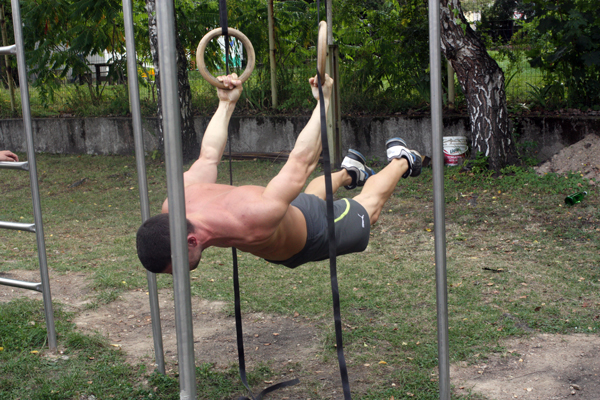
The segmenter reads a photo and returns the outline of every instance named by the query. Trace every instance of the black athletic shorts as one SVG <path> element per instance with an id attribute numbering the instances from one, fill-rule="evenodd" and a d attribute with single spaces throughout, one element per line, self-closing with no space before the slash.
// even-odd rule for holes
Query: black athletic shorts
<path id="1" fill-rule="evenodd" d="M 323 260 L 329 258 L 329 248 L 326 203 L 323 199 L 311 194 L 301 193 L 291 204 L 301 210 L 306 220 L 307 228 L 307 239 L 305 247 L 298 253 L 286 260 L 282 261 L 266 260 L 273 263 L 284 265 L 290 268 L 294 268 L 308 262 Z M 370 222 L 368 214 L 362 205 L 351 199 L 343 199 L 334 202 L 334 215 L 337 255 L 359 252 L 364 251 L 368 244 L 370 232 Z"/>

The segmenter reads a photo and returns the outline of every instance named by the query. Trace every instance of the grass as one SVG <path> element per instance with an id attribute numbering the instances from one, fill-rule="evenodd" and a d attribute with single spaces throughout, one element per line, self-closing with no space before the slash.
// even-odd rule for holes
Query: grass
<path id="1" fill-rule="evenodd" d="M 600 191 L 577 174 L 536 176 L 530 169 L 508 168 L 496 179 L 485 173 L 462 173 L 456 168 L 445 168 L 446 238 L 450 349 L 451 362 L 477 362 L 495 352 L 503 352 L 502 339 L 539 333 L 598 333 L 600 328 L 600 241 Z M 403 398 L 438 399 L 432 172 L 427 168 L 419 178 L 403 180 L 376 224 L 367 252 L 337 258 L 345 347 L 350 376 L 359 371 L 365 384 L 352 389 L 355 397 L 363 399 Z M 87 274 L 94 297 L 92 308 L 114 301 L 122 291 L 146 288 L 145 274 L 135 255 L 134 234 L 141 220 L 134 157 L 64 156 L 42 154 L 37 158 L 49 264 L 53 275 Z M 0 337 L 1 399 L 33 398 L 68 399 L 91 392 L 98 398 L 177 398 L 177 375 L 158 376 L 142 365 L 127 366 L 118 350 L 112 349 L 102 337 L 87 337 L 74 330 L 68 313 L 57 311 L 59 343 L 68 359 L 52 359 L 44 354 L 43 315 L 40 302 L 0 303 L 0 330 L 5 329 Z M 269 264 L 251 255 L 239 253 L 243 312 L 261 312 L 289 316 L 297 312 L 306 323 L 314 324 L 324 339 L 319 357 L 334 364 L 336 359 L 327 262 L 312 263 L 293 270 Z M 227 302 L 227 311 L 233 313 L 230 249 L 209 248 L 204 252 L 202 265 L 192 273 L 192 296 Z M 0 210 L 0 221 L 32 221 L 28 176 L 22 172 L 0 170 L 4 206 Z M 35 240 L 31 234 L 0 230 L 0 273 L 17 268 L 36 269 Z M 227 398 L 243 392 L 235 369 L 222 371 L 205 364 L 197 367 L 200 398 Z M 264 161 L 234 162 L 234 184 L 264 184 L 281 169 L 281 164 Z M 157 213 L 166 193 L 164 165 L 160 160 L 147 159 L 151 214 Z M 254 384 L 267 379 L 278 381 L 280 370 L 258 367 L 249 372 Z M 589 195 L 577 206 L 564 206 L 565 195 L 586 189 Z M 328 397 L 316 384 L 306 389 L 314 400 Z M 171 288 L 171 277 L 158 276 L 159 288 Z M 228 184 L 228 166 L 220 168 L 219 181 Z"/>

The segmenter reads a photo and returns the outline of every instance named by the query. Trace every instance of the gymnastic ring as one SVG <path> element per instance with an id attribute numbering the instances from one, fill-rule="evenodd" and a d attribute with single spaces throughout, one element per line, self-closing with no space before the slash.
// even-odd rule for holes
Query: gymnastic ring
<path id="1" fill-rule="evenodd" d="M 327 22 L 321 21 L 319 24 L 318 41 L 317 45 L 318 45 L 317 49 L 318 53 L 317 58 L 317 69 L 323 83 L 324 81 L 326 67 L 327 49 Z"/>
<path id="2" fill-rule="evenodd" d="M 226 89 L 224 84 L 216 79 L 207 69 L 204 59 L 204 53 L 209 42 L 216 37 L 222 35 L 222 28 L 216 28 L 205 35 L 199 43 L 196 56 L 197 60 L 198 69 L 200 73 L 209 83 L 218 88 Z M 228 28 L 228 34 L 240 40 L 247 52 L 248 60 L 245 71 L 239 78 L 243 84 L 248 79 L 253 71 L 255 64 L 255 53 L 252 45 L 249 39 L 241 32 L 232 28 Z"/>

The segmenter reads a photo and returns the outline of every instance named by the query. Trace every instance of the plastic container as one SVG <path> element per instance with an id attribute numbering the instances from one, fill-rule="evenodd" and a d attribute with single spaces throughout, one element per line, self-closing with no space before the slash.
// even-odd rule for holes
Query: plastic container
<path id="1" fill-rule="evenodd" d="M 462 164 L 468 150 L 467 139 L 465 136 L 447 136 L 443 138 L 443 142 L 444 164 L 448 166 L 456 166 Z"/>

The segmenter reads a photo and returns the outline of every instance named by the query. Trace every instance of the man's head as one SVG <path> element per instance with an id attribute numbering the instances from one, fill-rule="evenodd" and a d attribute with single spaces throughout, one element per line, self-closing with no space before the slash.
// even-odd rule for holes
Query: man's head
<path id="1" fill-rule="evenodd" d="M 136 240 L 138 256 L 143 266 L 149 271 L 155 273 L 171 273 L 172 269 L 171 262 L 171 250 L 170 239 L 169 216 L 166 212 L 150 218 L 143 223 L 138 230 Z M 188 246 L 190 266 L 190 270 L 195 269 L 199 263 L 201 250 L 198 240 L 194 235 L 195 229 L 193 224 L 187 219 Z M 192 257 L 192 253 L 198 256 L 197 256 Z M 192 248 L 197 251 L 192 252 Z"/>

